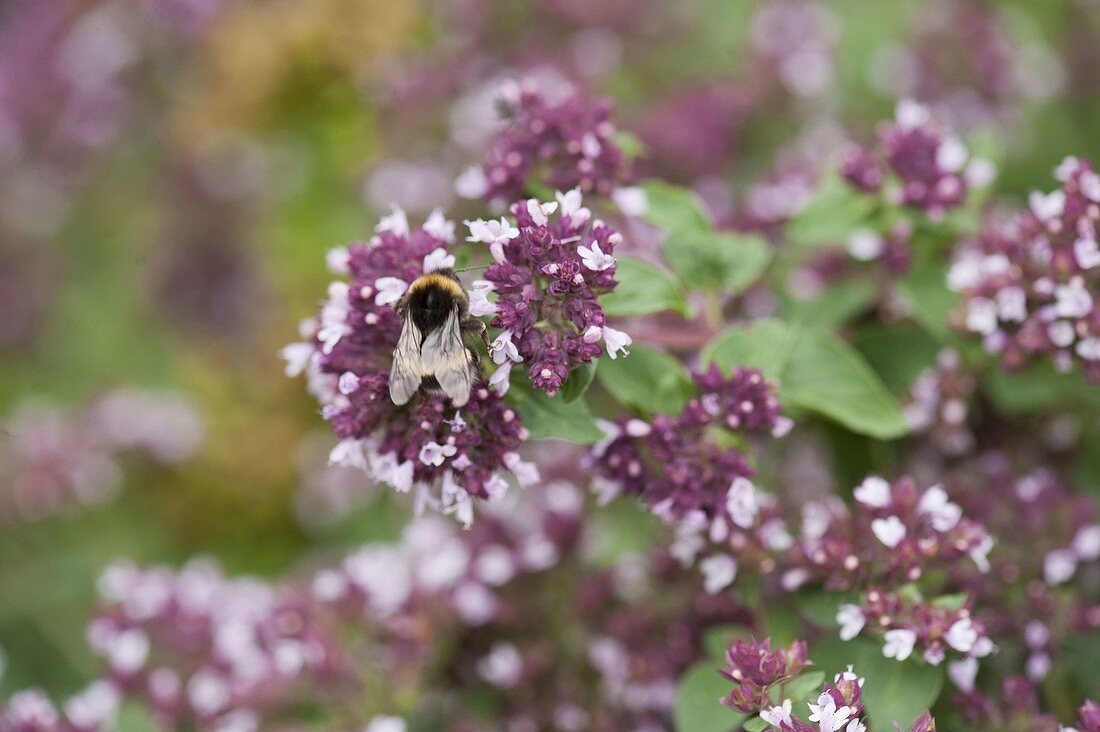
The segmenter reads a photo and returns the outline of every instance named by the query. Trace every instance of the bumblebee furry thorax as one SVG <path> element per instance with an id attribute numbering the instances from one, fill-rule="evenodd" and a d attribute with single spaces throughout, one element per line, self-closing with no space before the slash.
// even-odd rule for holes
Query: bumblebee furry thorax
<path id="1" fill-rule="evenodd" d="M 407 291 L 395 305 L 395 309 L 402 319 L 402 330 L 393 355 L 393 366 L 390 376 L 390 396 L 394 403 L 400 405 L 407 403 L 419 389 L 446 394 L 457 408 L 466 405 L 474 381 L 479 377 L 478 355 L 465 344 L 464 335 L 477 332 L 488 346 L 484 323 L 469 315 L 469 299 L 454 271 L 448 268 L 424 274 L 411 283 Z"/>

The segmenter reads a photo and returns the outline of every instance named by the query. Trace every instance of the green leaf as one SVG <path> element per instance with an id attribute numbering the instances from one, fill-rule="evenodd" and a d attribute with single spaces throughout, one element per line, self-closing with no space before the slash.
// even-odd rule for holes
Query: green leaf
<path id="1" fill-rule="evenodd" d="M 791 300 L 787 308 L 791 319 L 805 324 L 829 327 L 839 326 L 854 316 L 864 311 L 873 300 L 877 287 L 875 282 L 867 280 L 851 280 L 837 283 L 818 296 L 808 300 Z"/>
<path id="2" fill-rule="evenodd" d="M 849 345 L 828 331 L 803 329 L 781 377 L 781 399 L 792 405 L 811 410 L 830 418 L 855 432 L 880 439 L 893 439 L 905 434 L 909 429 L 896 401 L 864 359 Z"/>
<path id="3" fill-rule="evenodd" d="M 797 340 L 798 328 L 777 319 L 768 318 L 754 321 L 747 325 L 737 325 L 724 330 L 702 348 L 701 357 L 704 364 L 714 363 L 727 372 L 738 366 L 756 368 L 769 378 L 780 378 Z"/>
<path id="4" fill-rule="evenodd" d="M 646 146 L 637 136 L 629 132 L 622 130 L 616 130 L 612 136 L 612 140 L 620 149 L 627 158 L 633 159 L 638 158 L 646 153 Z"/>
<path id="5" fill-rule="evenodd" d="M 683 364 L 673 357 L 664 352 L 642 346 L 632 346 L 629 355 L 615 359 L 602 359 L 597 374 L 601 384 L 619 401 L 648 413 L 677 414 L 692 395 L 694 386 Z"/>
<path id="6" fill-rule="evenodd" d="M 762 275 L 772 257 L 772 249 L 763 238 L 758 236 L 712 231 L 708 229 L 671 230 L 663 246 L 664 254 L 670 265 L 691 289 L 701 289 L 721 292 L 726 295 L 737 294 L 754 282 Z"/>
<path id="7" fill-rule="evenodd" d="M 586 544 L 586 550 L 592 560 L 601 566 L 614 566 L 627 555 L 642 556 L 659 540 L 663 527 L 662 522 L 638 501 L 617 500 L 593 512 L 590 518 L 593 530 L 589 535 L 591 539 Z"/>
<path id="8" fill-rule="evenodd" d="M 697 196 L 690 189 L 657 180 L 649 180 L 642 183 L 640 187 L 645 191 L 647 202 L 647 210 L 643 218 L 670 233 L 691 230 L 710 230 L 710 225 Z"/>
<path id="9" fill-rule="evenodd" d="M 146 710 L 138 704 L 133 702 L 128 702 L 120 708 L 115 724 L 116 732 L 156 732 L 157 727 Z"/>
<path id="10" fill-rule="evenodd" d="M 821 689 L 826 677 L 826 672 L 818 670 L 804 672 L 783 686 L 783 696 L 792 700 L 792 704 L 796 706 L 809 699 Z"/>
<path id="11" fill-rule="evenodd" d="M 614 291 L 600 298 L 600 303 L 606 313 L 612 316 L 635 316 L 670 310 L 688 315 L 689 308 L 680 285 L 672 275 L 657 267 L 634 257 L 625 255 L 618 256 L 615 277 L 619 281 Z"/>
<path id="12" fill-rule="evenodd" d="M 562 386 L 561 395 L 565 403 L 572 403 L 584 395 L 595 377 L 598 361 L 594 361 L 586 364 L 582 364 L 571 371 L 568 377 Z"/>
<path id="13" fill-rule="evenodd" d="M 889 730 L 895 720 L 903 729 L 908 729 L 919 715 L 934 704 L 942 689 L 944 678 L 942 669 L 918 662 L 914 657 L 902 662 L 883 657 L 880 645 L 874 643 L 859 643 L 854 663 L 854 670 L 866 680 L 862 690 L 862 697 L 874 729 Z"/>
<path id="14" fill-rule="evenodd" d="M 734 625 L 722 625 L 709 628 L 703 634 L 703 645 L 708 657 L 713 660 L 715 664 L 720 665 L 724 663 L 725 650 L 737 640 L 747 640 L 750 634 L 744 626 Z"/>
<path id="15" fill-rule="evenodd" d="M 917 266 L 904 278 L 897 282 L 898 291 L 910 304 L 913 319 L 941 341 L 949 341 L 953 335 L 948 317 L 959 300 L 959 295 L 947 288 L 946 275 L 943 267 L 935 263 L 928 263 L 921 266 Z"/>
<path id="16" fill-rule="evenodd" d="M 745 722 L 742 728 L 746 732 L 765 732 L 773 727 L 758 716 Z"/>
<path id="17" fill-rule="evenodd" d="M 838 173 L 827 176 L 822 182 L 814 198 L 789 223 L 786 230 L 788 240 L 799 246 L 812 246 L 843 243 L 852 231 L 864 224 L 876 205 L 876 198 L 860 193 L 847 183 Z"/>
<path id="18" fill-rule="evenodd" d="M 906 433 L 907 427 L 902 413 L 896 401 L 864 359 L 849 345 L 825 329 L 791 325 L 778 320 L 765 319 L 746 326 L 736 326 L 725 331 L 703 349 L 703 361 L 712 361 L 727 370 L 742 365 L 760 369 L 766 376 L 779 379 L 781 400 L 788 406 L 799 407 L 815 412 L 835 421 L 855 432 L 880 439 L 893 439 Z"/>
<path id="19" fill-rule="evenodd" d="M 677 691 L 674 709 L 674 717 L 676 729 L 682 732 L 730 732 L 740 727 L 749 716 L 735 712 L 718 701 L 730 691 L 731 683 L 720 675 L 711 661 L 703 661 L 690 668 L 681 679 Z"/>
<path id="20" fill-rule="evenodd" d="M 899 395 L 907 391 L 924 370 L 935 366 L 938 353 L 942 346 L 925 330 L 912 323 L 877 323 L 860 329 L 853 338 L 853 346 L 864 356 L 892 393 Z"/>
<path id="21" fill-rule="evenodd" d="M 595 422 L 585 402 L 579 399 L 567 404 L 560 394 L 550 398 L 524 380 L 514 376 L 508 396 L 519 412 L 531 439 L 556 438 L 579 444 L 592 444 L 605 436 Z"/>

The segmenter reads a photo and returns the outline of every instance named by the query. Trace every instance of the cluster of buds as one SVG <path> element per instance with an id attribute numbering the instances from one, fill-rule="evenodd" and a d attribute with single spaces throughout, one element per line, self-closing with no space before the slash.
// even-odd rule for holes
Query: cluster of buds
<path id="1" fill-rule="evenodd" d="M 1038 689 L 1033 681 L 1019 676 L 1005 678 L 997 694 L 986 694 L 978 690 L 972 689 L 955 695 L 954 702 L 961 715 L 971 728 L 986 730 L 1024 729 L 1039 732 L 1100 732 L 1100 704 L 1088 699 L 1078 710 L 1079 718 L 1075 724 L 1063 725 L 1053 716 L 1040 710 Z"/>
<path id="2" fill-rule="evenodd" d="M 781 416 L 774 386 L 757 370 L 739 368 L 728 378 L 715 366 L 694 376 L 701 394 L 692 398 L 678 416 L 658 414 L 649 422 L 634 418 L 600 424 L 607 438 L 594 446 L 589 456 L 599 471 L 597 487 L 606 501 L 620 494 L 639 496 L 656 514 L 674 521 L 700 520 L 705 524 L 742 525 L 756 509 L 739 507 L 735 491 L 754 474 L 744 452 L 718 444 L 710 433 L 713 428 L 735 432 L 785 434 L 791 421 Z"/>
<path id="3" fill-rule="evenodd" d="M 1087 162 L 1069 157 L 1057 167 L 1056 176 L 1063 186 L 1049 194 L 1031 193 L 1029 208 L 1005 220 L 989 220 L 979 236 L 960 245 L 947 280 L 951 288 L 964 293 L 966 330 L 981 337 L 987 352 L 998 355 L 1006 369 L 1018 369 L 1040 358 L 1047 358 L 1060 370 L 1067 371 L 1079 363 L 1090 381 L 1100 381 L 1100 313 L 1094 300 L 1100 263 L 1097 227 L 1100 222 L 1100 177 Z"/>
<path id="4" fill-rule="evenodd" d="M 446 607 L 446 615 L 469 627 L 485 626 L 506 611 L 507 603 L 500 595 L 501 589 L 516 579 L 554 568 L 574 546 L 580 526 L 581 494 L 572 484 L 550 483 L 538 493 L 537 499 L 491 511 L 468 531 L 460 532 L 451 524 L 430 516 L 420 518 L 407 525 L 400 544 L 370 544 L 349 555 L 338 568 L 322 570 L 313 578 L 312 593 L 315 599 L 334 609 L 350 620 L 367 617 L 392 622 L 397 617 L 412 617 L 424 607 Z"/>
<path id="5" fill-rule="evenodd" d="M 973 619 L 967 608 L 955 609 L 907 596 L 904 591 L 888 592 L 873 588 L 866 592 L 860 604 L 845 604 L 840 607 L 836 618 L 840 628 L 840 637 L 844 640 L 851 640 L 866 629 L 870 632 L 880 632 L 884 641 L 883 652 L 885 657 L 903 661 L 911 656 L 915 648 L 920 647 L 925 661 L 933 665 L 940 665 L 949 649 L 969 659 L 983 658 L 996 650 L 983 624 Z M 959 662 L 953 660 L 952 669 Z"/>
<path id="6" fill-rule="evenodd" d="M 26 689 L 13 694 L 7 703 L 0 702 L 0 728 L 8 732 L 98 732 L 115 729 L 123 692 L 109 680 L 97 680 L 75 695 L 69 698 L 58 708 L 45 693 L 38 689 Z"/>
<path id="7" fill-rule="evenodd" d="M 158 464 L 172 465 L 190 458 L 202 443 L 204 432 L 202 421 L 191 404 L 179 395 L 119 389 L 105 394 L 82 409 L 72 413 L 42 406 L 28 406 L 19 410 L 3 424 L 0 439 L 0 519 L 34 520 L 58 513 L 73 506 L 99 503 L 116 494 L 122 484 L 122 469 L 118 460 L 127 455 L 138 455 Z"/>
<path id="8" fill-rule="evenodd" d="M 895 122 L 882 124 L 878 132 L 882 162 L 868 149 L 856 145 L 848 151 L 841 165 L 841 173 L 853 187 L 869 195 L 884 191 L 890 203 L 922 210 L 932 220 L 941 220 L 947 211 L 963 204 L 969 188 L 985 186 L 991 179 L 994 171 L 991 163 L 985 159 L 972 157 L 959 139 L 946 133 L 927 108 L 911 100 L 903 100 L 897 105 Z"/>
<path id="9" fill-rule="evenodd" d="M 723 704 L 741 712 L 753 712 L 767 706 L 772 688 L 791 680 L 810 664 L 807 658 L 807 647 L 805 642 L 796 640 L 786 648 L 772 648 L 770 638 L 763 641 L 749 640 L 738 640 L 726 650 L 727 667 L 720 670 L 721 674 L 735 684 L 734 688 L 722 700 Z"/>
<path id="10" fill-rule="evenodd" d="M 1000 537 L 997 551 L 992 556 L 989 574 L 956 573 L 973 599 L 974 610 L 996 637 L 1002 638 L 1026 659 L 1023 670 L 1032 681 L 1042 681 L 1054 666 L 1060 650 L 1074 633 L 1093 633 L 1100 628 L 1100 608 L 1085 589 L 1089 574 L 1079 570 L 1100 561 L 1100 529 L 1094 500 L 1086 494 L 1072 491 L 1056 474 L 1046 468 L 1019 475 L 1012 470 L 1008 455 L 988 452 L 972 464 L 960 466 L 946 478 L 953 495 L 967 511 Z M 962 692 L 971 692 L 978 665 L 973 662 L 959 666 L 952 678 Z M 1023 578 L 1028 578 L 1024 594 L 1011 589 Z"/>
<path id="11" fill-rule="evenodd" d="M 809 665 L 806 656 L 806 643 L 796 640 L 789 647 L 772 649 L 769 641 L 738 641 L 726 651 L 728 668 L 719 670 L 721 674 L 735 683 L 735 687 L 721 702 L 743 713 L 758 713 L 761 720 L 780 732 L 866 732 L 862 688 L 865 682 L 851 667 L 835 676 L 832 683 L 826 683 L 814 700 L 808 702 L 805 718 L 795 713 L 793 700 L 787 694 L 786 684 Z M 935 722 L 926 710 L 913 723 L 909 732 L 935 732 Z"/>
<path id="12" fill-rule="evenodd" d="M 333 282 L 318 319 L 302 326 L 306 341 L 284 348 L 288 376 L 305 372 L 310 390 L 322 405 L 322 412 L 341 441 L 330 456 L 333 463 L 360 468 L 377 480 L 405 493 L 416 486 L 418 507 L 430 506 L 454 514 L 466 525 L 473 521 L 473 499 L 497 498 L 507 490 L 509 473 L 525 484 L 537 480 L 537 469 L 521 460 L 516 451 L 528 435 L 517 412 L 503 402 L 499 394 L 482 383 L 475 383 L 467 403 L 456 410 L 443 395 L 422 394 L 403 407 L 394 406 L 388 392 L 390 359 L 401 332 L 401 320 L 393 307 L 416 277 L 455 264 L 447 248 L 454 238 L 454 224 L 435 211 L 419 230 L 410 230 L 404 211 L 396 209 L 380 222 L 372 239 L 329 252 L 329 268 L 351 280 Z"/>
<path id="13" fill-rule="evenodd" d="M 945 349 L 938 354 L 936 365 L 922 372 L 909 388 L 903 409 L 906 420 L 912 432 L 916 434 L 926 434 L 936 448 L 947 456 L 957 456 L 965 454 L 974 447 L 975 439 L 968 425 L 969 406 L 976 387 L 974 376 L 964 368 L 957 352 L 952 349 Z"/>
<path id="14" fill-rule="evenodd" d="M 93 651 L 105 660 L 107 678 L 127 695 L 144 700 L 157 722 L 172 727 L 189 724 L 212 728 L 256 729 L 263 714 L 277 714 L 280 705 L 315 696 L 328 683 L 338 678 L 342 664 L 339 647 L 321 629 L 308 595 L 291 587 L 278 587 L 258 580 L 227 578 L 213 563 L 195 559 L 179 571 L 163 567 L 145 568 L 130 564 L 116 564 L 105 570 L 98 585 L 105 604 L 89 624 L 88 639 Z"/>
<path id="15" fill-rule="evenodd" d="M 579 90 L 571 89 L 552 98 L 528 83 L 509 83 L 502 88 L 498 106 L 505 119 L 505 127 L 496 135 L 487 158 L 481 167 L 468 169 L 455 184 L 461 195 L 477 198 L 502 206 L 531 194 L 533 186 L 544 186 L 556 190 L 578 189 L 582 192 L 609 196 L 629 177 L 628 160 L 614 139 L 616 129 L 611 119 L 612 105 L 607 100 L 591 104 Z"/>
<path id="16" fill-rule="evenodd" d="M 500 366 L 489 382 L 503 393 L 507 390 L 513 363 L 524 363 L 532 385 L 552 396 L 559 390 L 573 368 L 593 361 L 605 351 L 614 359 L 632 343 L 629 335 L 608 326 L 598 298 L 616 287 L 614 250 L 623 237 L 613 228 L 598 220 L 591 221 L 591 212 L 583 206 L 580 190 L 575 189 L 556 194 L 554 202 L 522 201 L 511 206 L 516 225 L 503 218 L 498 221 L 469 220 L 470 241 L 486 244 L 495 262 L 484 272 L 484 280 L 474 284 L 471 307 L 473 315 L 492 315 L 491 326 L 504 329 L 491 346 L 492 358 Z M 496 295 L 495 303 L 488 300 L 489 292 Z"/>
<path id="17" fill-rule="evenodd" d="M 1032 41 L 1023 46 L 1013 35 L 1010 19 L 1001 7 L 953 0 L 944 0 L 930 6 L 920 13 L 913 26 L 912 36 L 903 46 L 892 49 L 886 58 L 888 69 L 883 79 L 895 96 L 910 96 L 927 102 L 937 113 L 959 129 L 973 129 L 992 123 L 1011 124 L 1018 121 L 1021 103 L 1030 99 L 1044 98 L 1059 91 L 1060 64 L 1050 49 Z"/>

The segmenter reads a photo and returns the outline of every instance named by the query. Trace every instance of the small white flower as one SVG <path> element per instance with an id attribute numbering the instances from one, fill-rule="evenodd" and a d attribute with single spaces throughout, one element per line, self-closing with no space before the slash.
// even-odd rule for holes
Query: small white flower
<path id="1" fill-rule="evenodd" d="M 457 448 L 452 444 L 441 445 L 435 441 L 431 441 L 422 446 L 419 455 L 419 461 L 425 465 L 438 467 L 442 465 L 447 458 L 452 457 L 457 453 Z"/>
<path id="2" fill-rule="evenodd" d="M 1074 245 L 1074 252 L 1078 265 L 1083 269 L 1091 269 L 1100 264 L 1100 247 L 1095 239 L 1091 238 L 1078 238 Z"/>
<path id="3" fill-rule="evenodd" d="M 828 693 L 822 693 L 817 700 L 817 704 L 809 703 L 808 706 L 811 712 L 808 720 L 818 723 L 822 732 L 835 732 L 843 727 L 847 722 L 852 713 L 852 709 L 847 706 L 837 707 L 834 698 Z"/>
<path id="4" fill-rule="evenodd" d="M 974 628 L 972 620 L 967 616 L 958 620 L 950 626 L 944 637 L 947 644 L 961 653 L 969 653 L 972 649 L 978 638 L 978 631 Z"/>
<path id="5" fill-rule="evenodd" d="M 1089 337 L 1081 340 L 1076 344 L 1075 350 L 1082 359 L 1089 361 L 1096 361 L 1100 360 L 1100 338 L 1094 337 Z"/>
<path id="6" fill-rule="evenodd" d="M 648 198 L 644 189 L 640 187 L 621 187 L 612 192 L 612 199 L 619 207 L 623 214 L 627 216 L 637 217 L 646 214 L 649 208 Z"/>
<path id="7" fill-rule="evenodd" d="M 522 460 L 518 453 L 510 452 L 503 456 L 504 465 L 512 472 L 519 484 L 524 487 L 528 487 L 536 484 L 540 482 L 540 475 L 537 466 L 533 463 L 527 462 Z"/>
<path id="8" fill-rule="evenodd" d="M 349 268 L 350 254 L 346 247 L 339 247 L 328 250 L 326 254 L 326 265 L 329 271 L 335 274 L 345 275 L 350 272 Z"/>
<path id="9" fill-rule="evenodd" d="M 976 677 L 979 665 L 978 659 L 973 657 L 969 657 L 961 660 L 949 662 L 947 668 L 947 672 L 948 676 L 958 689 L 966 694 L 973 691 Z"/>
<path id="10" fill-rule="evenodd" d="M 757 497 L 755 487 L 751 481 L 743 477 L 737 477 L 732 483 L 727 493 L 726 504 L 727 510 L 734 523 L 743 528 L 751 528 L 755 522 L 760 507 Z"/>
<path id="11" fill-rule="evenodd" d="M 574 188 L 564 193 L 560 192 L 555 192 L 555 198 L 560 207 L 560 214 L 563 219 L 567 219 L 575 226 L 579 226 L 587 222 L 591 215 L 590 210 L 582 206 L 582 195 L 579 188 Z"/>
<path id="12" fill-rule="evenodd" d="M 990 568 L 990 564 L 988 560 L 988 556 L 994 544 L 992 537 L 985 536 L 979 544 L 970 550 L 969 555 L 982 573 L 988 572 Z"/>
<path id="13" fill-rule="evenodd" d="M 1064 320 L 1059 320 L 1050 324 L 1047 329 L 1048 336 L 1053 344 L 1060 348 L 1065 348 L 1072 344 L 1076 337 L 1076 334 L 1072 323 Z"/>
<path id="14" fill-rule="evenodd" d="M 545 226 L 548 222 L 548 217 L 556 211 L 558 207 L 557 201 L 542 203 L 535 199 L 529 199 L 526 203 L 526 209 L 532 220 L 537 226 Z"/>
<path id="15" fill-rule="evenodd" d="M 837 622 L 840 626 L 840 631 L 839 635 L 842 640 L 848 641 L 859 635 L 866 623 L 866 619 L 860 607 L 853 604 L 842 604 L 839 608 L 836 617 Z"/>
<path id="16" fill-rule="evenodd" d="M 885 518 L 874 519 L 871 523 L 871 528 L 876 537 L 886 546 L 892 549 L 896 547 L 906 536 L 906 527 L 897 516 L 892 515 Z"/>
<path id="17" fill-rule="evenodd" d="M 924 492 L 918 504 L 918 511 L 922 514 L 928 516 L 934 529 L 942 533 L 950 531 L 957 525 L 962 516 L 962 510 L 958 505 L 949 501 L 946 491 L 940 486 L 933 486 Z"/>
<path id="18" fill-rule="evenodd" d="M 917 637 L 914 631 L 906 629 L 895 629 L 886 631 L 884 635 L 885 643 L 883 649 L 883 655 L 888 658 L 894 658 L 899 661 L 904 661 L 910 656 L 913 650 Z"/>
<path id="19" fill-rule="evenodd" d="M 1064 183 L 1069 180 L 1080 165 L 1079 159 L 1074 156 L 1066 156 L 1056 167 L 1054 171 L 1054 177 L 1059 181 Z"/>
<path id="20" fill-rule="evenodd" d="M 442 209 L 436 208 L 431 213 L 422 226 L 423 231 L 438 239 L 442 240 L 449 244 L 454 242 L 455 236 L 455 223 L 447 219 L 444 215 Z"/>
<path id="21" fill-rule="evenodd" d="M 845 727 L 845 732 L 866 732 L 866 727 L 860 719 L 853 718 L 848 724 L 846 728 Z"/>
<path id="22" fill-rule="evenodd" d="M 495 314 L 498 309 L 496 305 L 488 300 L 488 294 L 494 291 L 495 287 L 494 283 L 484 280 L 478 280 L 473 282 L 469 293 L 470 303 L 470 314 L 476 317 L 480 317 Z"/>
<path id="23" fill-rule="evenodd" d="M 1092 297 L 1081 281 L 1076 279 L 1067 285 L 1059 285 L 1055 287 L 1055 313 L 1058 317 L 1069 318 L 1080 318 L 1089 314 L 1093 306 Z"/>
<path id="24" fill-rule="evenodd" d="M 470 234 L 466 241 L 489 244 L 505 244 L 509 241 L 519 236 L 519 229 L 511 225 L 507 219 L 502 217 L 498 220 L 486 220 L 480 219 L 463 221 L 469 230 Z"/>
<path id="25" fill-rule="evenodd" d="M 231 699 L 229 686 L 220 674 L 207 669 L 202 669 L 193 674 L 187 684 L 187 693 L 190 704 L 195 711 L 202 715 L 212 715 L 223 709 Z"/>
<path id="26" fill-rule="evenodd" d="M 889 482 L 878 476 L 871 475 L 865 478 L 863 482 L 853 491 L 853 497 L 862 504 L 876 508 L 883 508 L 889 505 L 891 501 L 891 488 Z"/>
<path id="27" fill-rule="evenodd" d="M 289 377 L 296 377 L 303 373 L 316 352 L 315 346 L 311 343 L 293 343 L 281 349 L 280 356 L 286 363 L 284 370 L 285 375 Z"/>
<path id="28" fill-rule="evenodd" d="M 895 117 L 897 123 L 902 129 L 911 130 L 921 126 L 930 120 L 931 114 L 927 107 L 911 99 L 902 99 L 896 104 Z"/>
<path id="29" fill-rule="evenodd" d="M 512 340 L 512 330 L 505 330 L 494 340 L 490 347 L 490 353 L 494 362 L 499 365 L 508 362 L 520 362 L 523 360 Z"/>
<path id="30" fill-rule="evenodd" d="M 949 173 L 957 173 L 962 170 L 968 157 L 968 150 L 957 137 L 951 136 L 943 139 L 936 153 L 936 163 L 940 170 Z"/>
<path id="31" fill-rule="evenodd" d="M 983 188 L 991 183 L 995 178 L 997 174 L 997 166 L 990 160 L 983 158 L 973 158 L 967 166 L 965 173 L 965 177 L 968 184 L 972 188 Z"/>
<path id="32" fill-rule="evenodd" d="M 1044 222 L 1062 215 L 1064 211 L 1065 201 L 1065 193 L 1061 190 L 1056 190 L 1046 195 L 1036 191 L 1031 192 L 1029 196 L 1029 205 L 1032 211 L 1040 220 Z"/>
<path id="33" fill-rule="evenodd" d="M 144 667 L 150 651 L 150 640 L 145 632 L 135 627 L 121 632 L 112 638 L 107 649 L 108 662 L 112 669 L 124 675 L 132 675 Z"/>
<path id="34" fill-rule="evenodd" d="M 994 301 L 984 297 L 977 297 L 970 300 L 967 305 L 966 320 L 966 326 L 968 330 L 984 335 L 989 335 L 997 331 L 999 309 Z"/>
<path id="35" fill-rule="evenodd" d="M 1100 175 L 1093 171 L 1089 171 L 1081 176 L 1079 181 L 1081 193 L 1092 202 L 1100 202 Z"/>
<path id="36" fill-rule="evenodd" d="M 1006 322 L 1022 322 L 1028 317 L 1026 293 L 1020 287 L 1008 287 L 999 291 L 996 296 L 999 319 Z"/>
<path id="37" fill-rule="evenodd" d="M 505 689 L 513 687 L 519 682 L 523 671 L 523 659 L 515 645 L 505 641 L 498 641 L 492 647 L 488 655 L 480 659 L 477 663 L 477 670 L 482 679 L 495 687 Z"/>
<path id="38" fill-rule="evenodd" d="M 1100 559 L 1100 524 L 1092 524 L 1080 528 L 1073 539 L 1072 547 L 1078 558 L 1082 561 L 1092 561 Z"/>
<path id="39" fill-rule="evenodd" d="M 609 356 L 614 361 L 620 353 L 623 355 L 629 355 L 628 347 L 632 344 L 632 339 L 630 335 L 622 331 L 617 330 L 607 326 L 602 327 L 602 334 L 606 349 Z"/>
<path id="40" fill-rule="evenodd" d="M 883 238 L 877 232 L 864 228 L 853 230 L 847 239 L 846 247 L 849 254 L 858 261 L 871 261 L 881 256 L 884 248 Z"/>
<path id="41" fill-rule="evenodd" d="M 1077 559 L 1075 554 L 1072 550 L 1060 549 L 1049 552 L 1044 558 L 1043 567 L 1044 581 L 1052 587 L 1067 582 L 1076 573 Z"/>
<path id="42" fill-rule="evenodd" d="M 380 306 L 392 304 L 398 301 L 408 289 L 408 283 L 396 277 L 382 277 L 375 281 L 374 286 L 376 294 L 374 301 L 375 305 Z"/>
<path id="43" fill-rule="evenodd" d="M 328 460 L 330 466 L 354 467 L 365 471 L 368 467 L 367 460 L 363 450 L 363 441 L 348 437 L 336 444 L 330 452 Z"/>
<path id="44" fill-rule="evenodd" d="M 789 698 L 784 700 L 782 706 L 775 706 L 761 710 L 759 715 L 762 720 L 772 725 L 777 727 L 784 723 L 791 724 L 792 701 Z"/>
<path id="45" fill-rule="evenodd" d="M 407 725 L 404 719 L 394 716 L 379 715 L 372 718 L 363 732 L 406 732 Z"/>
<path id="46" fill-rule="evenodd" d="M 392 205 L 390 214 L 381 218 L 375 229 L 376 233 L 390 232 L 397 236 L 407 236 L 410 230 L 406 214 L 400 206 Z"/>
<path id="47" fill-rule="evenodd" d="M 738 566 L 734 558 L 725 554 L 716 554 L 702 559 L 699 563 L 699 568 L 704 576 L 704 590 L 710 594 L 715 594 L 732 584 L 736 577 Z"/>
<path id="48" fill-rule="evenodd" d="M 489 379 L 489 386 L 495 390 L 501 396 L 507 395 L 510 385 L 510 372 L 513 366 L 512 362 L 508 361 L 500 365 Z"/>
<path id="49" fill-rule="evenodd" d="M 590 248 L 583 245 L 577 247 L 577 251 L 585 267 L 593 271 L 602 271 L 615 266 L 616 260 L 612 255 L 606 254 L 600 248 L 599 242 L 594 240 Z"/>
<path id="50" fill-rule="evenodd" d="M 454 185 L 455 192 L 461 197 L 467 199 L 476 199 L 482 197 L 488 191 L 489 183 L 481 167 L 479 166 L 472 166 L 461 172 L 456 179 Z"/>
<path id="51" fill-rule="evenodd" d="M 581 150 L 584 157 L 591 159 L 597 158 L 600 154 L 603 147 L 596 135 L 590 132 L 586 132 L 582 137 L 581 144 Z"/>
<path id="52" fill-rule="evenodd" d="M 434 250 L 424 257 L 423 262 L 423 272 L 426 273 L 434 272 L 442 269 L 453 268 L 456 262 L 455 257 L 447 252 L 444 248 L 441 247 Z"/>
<path id="53" fill-rule="evenodd" d="M 1049 674 L 1052 664 L 1051 656 L 1044 652 L 1032 653 L 1028 658 L 1026 665 L 1026 672 L 1028 677 L 1034 681 L 1042 681 Z"/>

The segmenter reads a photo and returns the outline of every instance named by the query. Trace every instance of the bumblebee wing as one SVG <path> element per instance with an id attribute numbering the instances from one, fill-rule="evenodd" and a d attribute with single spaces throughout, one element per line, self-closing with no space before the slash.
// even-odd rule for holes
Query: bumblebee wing
<path id="1" fill-rule="evenodd" d="M 441 327 L 428 334 L 424 343 L 421 356 L 425 371 L 434 375 L 440 386 L 456 407 L 462 407 L 468 400 L 473 382 L 473 373 L 471 355 L 464 342 L 460 325 L 459 307 L 455 306 L 449 313 Z"/>
<path id="2" fill-rule="evenodd" d="M 411 318 L 406 317 L 403 322 L 401 333 L 393 355 L 393 363 L 389 380 L 389 390 L 392 401 L 399 406 L 407 403 L 419 388 L 422 379 L 421 332 Z"/>

